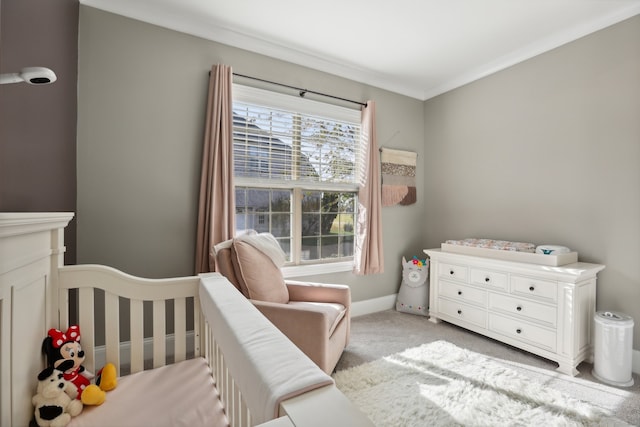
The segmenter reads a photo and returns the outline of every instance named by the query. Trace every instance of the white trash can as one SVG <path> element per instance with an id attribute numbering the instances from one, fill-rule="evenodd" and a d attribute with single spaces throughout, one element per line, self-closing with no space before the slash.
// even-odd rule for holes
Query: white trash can
<path id="1" fill-rule="evenodd" d="M 633 331 L 634 321 L 632 317 L 618 312 L 600 311 L 595 313 L 594 356 L 593 375 L 599 380 L 611 385 L 625 387 L 632 386 L 634 382 L 632 375 L 632 357 Z"/>

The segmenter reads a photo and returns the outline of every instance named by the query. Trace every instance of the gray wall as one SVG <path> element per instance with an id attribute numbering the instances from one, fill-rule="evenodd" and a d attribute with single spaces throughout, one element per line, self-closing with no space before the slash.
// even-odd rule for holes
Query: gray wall
<path id="1" fill-rule="evenodd" d="M 237 72 L 356 100 L 375 99 L 377 104 L 379 145 L 417 151 L 420 159 L 424 156 L 423 102 L 327 74 L 122 17 L 81 5 L 79 39 L 78 186 L 78 262 L 107 264 L 140 276 L 159 277 L 193 274 L 194 263 L 197 201 L 208 75 L 211 65 L 217 63 L 229 64 Z M 388 295 L 396 292 L 400 282 L 400 260 L 402 256 L 422 255 L 423 241 L 421 230 L 426 204 L 423 185 L 418 185 L 418 204 L 407 207 L 390 207 L 383 210 L 386 273 L 359 278 L 349 273 L 322 276 L 322 280 L 346 283 L 351 286 L 354 301 Z M 420 183 L 426 179 L 421 167 L 417 177 Z"/>
<path id="2" fill-rule="evenodd" d="M 78 9 L 78 0 L 1 0 L 0 5 L 0 73 L 14 73 L 28 66 L 43 66 L 51 68 L 57 74 L 57 81 L 50 85 L 36 86 L 23 83 L 0 85 L 0 212 L 67 211 L 74 212 L 76 208 L 76 141 Z M 66 263 L 75 263 L 75 237 L 76 223 L 73 219 L 65 231 Z"/>
<path id="3" fill-rule="evenodd" d="M 634 347 L 640 349 L 640 140 L 640 15 L 631 19 L 593 34 L 498 73 L 430 100 L 425 105 L 426 177 L 425 244 L 434 247 L 446 239 L 481 237 L 565 245 L 577 251 L 581 261 L 605 264 L 606 268 L 598 277 L 597 310 L 618 310 L 633 316 L 636 320 Z"/>
<path id="4" fill-rule="evenodd" d="M 360 277 L 347 273 L 311 278 L 350 284 L 355 302 L 396 292 L 400 279 L 400 257 L 421 254 L 422 247 L 436 247 L 447 238 L 484 237 L 566 245 L 579 252 L 581 261 L 607 264 L 599 279 L 598 309 L 619 310 L 640 318 L 640 116 L 640 16 L 628 20 L 424 103 L 345 79 L 81 6 L 80 11 L 78 148 L 78 261 L 108 264 L 141 276 L 156 277 L 192 274 L 197 197 L 208 69 L 216 62 L 232 65 L 235 71 L 355 99 L 376 99 L 378 107 L 378 133 L 380 146 L 416 150 L 424 167 L 418 170 L 418 204 L 383 209 L 386 274 Z M 635 348 L 640 344 L 640 328 L 635 329 Z"/>

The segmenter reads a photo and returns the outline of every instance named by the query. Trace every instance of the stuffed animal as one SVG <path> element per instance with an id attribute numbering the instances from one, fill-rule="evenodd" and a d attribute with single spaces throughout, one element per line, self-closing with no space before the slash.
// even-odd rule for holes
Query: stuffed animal
<path id="1" fill-rule="evenodd" d="M 37 394 L 33 396 L 32 403 L 35 408 L 34 414 L 37 425 L 41 427 L 65 427 L 70 421 L 72 416 L 80 414 L 83 408 L 82 402 L 76 399 L 77 395 L 77 390 L 74 384 L 65 380 L 62 372 L 51 367 L 46 367 L 38 376 Z"/>
<path id="2" fill-rule="evenodd" d="M 402 281 L 396 302 L 396 310 L 403 312 L 427 316 L 428 314 L 428 303 L 429 295 L 427 279 L 428 275 L 428 259 L 421 260 L 415 256 L 408 263 L 403 256 L 402 261 L 403 270 L 402 277 Z"/>
<path id="3" fill-rule="evenodd" d="M 92 374 L 88 372 L 82 364 L 85 359 L 85 354 L 80 345 L 81 336 L 79 326 L 73 324 L 65 333 L 55 329 L 49 329 L 47 337 L 43 340 L 42 350 L 47 359 L 47 365 L 63 372 L 65 380 L 72 382 L 77 387 L 77 397 L 84 405 L 100 405 L 106 400 L 106 392 L 116 387 L 117 383 L 117 376 L 115 366 L 109 362 L 98 372 L 95 384 L 91 384 Z"/>

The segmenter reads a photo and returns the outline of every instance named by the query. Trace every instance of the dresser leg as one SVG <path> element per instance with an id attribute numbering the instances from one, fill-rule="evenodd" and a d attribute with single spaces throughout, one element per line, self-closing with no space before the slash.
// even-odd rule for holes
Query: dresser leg
<path id="1" fill-rule="evenodd" d="M 563 362 L 558 362 L 559 364 L 558 368 L 556 370 L 564 374 L 572 376 L 576 376 L 579 372 L 574 365 L 569 363 Z"/>
<path id="2" fill-rule="evenodd" d="M 432 315 L 429 316 L 429 321 L 435 324 L 441 323 L 442 321 L 438 318 Z"/>

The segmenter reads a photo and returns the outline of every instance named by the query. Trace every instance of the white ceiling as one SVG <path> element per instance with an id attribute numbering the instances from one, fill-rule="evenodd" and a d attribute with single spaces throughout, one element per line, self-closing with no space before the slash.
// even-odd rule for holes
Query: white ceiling
<path id="1" fill-rule="evenodd" d="M 296 0 L 79 0 L 83 4 L 193 35 L 316 69 L 423 100 L 455 88 L 640 13 L 640 0 L 324 0 L 312 2 Z"/>

